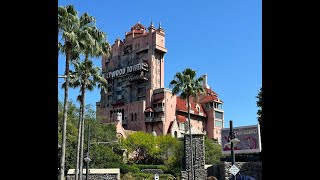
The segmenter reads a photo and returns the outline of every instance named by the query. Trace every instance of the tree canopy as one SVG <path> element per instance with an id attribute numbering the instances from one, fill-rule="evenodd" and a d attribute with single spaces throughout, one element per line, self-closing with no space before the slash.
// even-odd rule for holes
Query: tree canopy
<path id="1" fill-rule="evenodd" d="M 117 166 L 118 167 L 123 164 L 122 159 L 122 155 L 117 154 L 113 151 L 113 147 L 117 145 L 113 144 L 98 144 L 95 142 L 109 142 L 117 140 L 116 135 L 116 129 L 114 125 L 110 124 L 103 124 L 99 122 L 95 119 L 95 114 L 93 109 L 91 105 L 86 105 L 86 112 L 85 116 L 86 128 L 88 123 L 90 125 L 90 140 L 91 144 L 90 149 L 90 158 L 93 160 L 90 164 L 90 168 L 109 168 Z M 71 101 L 69 101 L 70 106 L 68 112 L 67 130 L 66 157 L 66 171 L 71 168 L 75 168 L 76 163 L 77 145 L 77 136 L 78 130 L 77 126 L 79 122 L 79 108 Z M 58 120 L 59 126 L 62 122 L 63 110 L 63 105 L 59 100 L 58 105 Z M 58 125 L 58 141 L 61 145 L 61 129 Z M 85 140 L 84 147 L 87 147 L 87 143 Z M 85 135 L 87 135 L 87 127 L 85 130 Z"/>
<path id="2" fill-rule="evenodd" d="M 171 135 L 159 136 L 153 136 L 152 134 L 143 132 L 137 132 L 130 135 L 122 141 L 123 146 L 128 149 L 128 153 L 135 153 L 135 157 L 132 159 L 135 163 L 146 164 L 164 164 L 169 167 L 180 167 L 181 161 L 183 154 L 183 146 L 182 142 L 178 139 L 170 136 Z"/>
<path id="3" fill-rule="evenodd" d="M 205 160 L 206 164 L 215 164 L 219 162 L 220 162 L 220 158 L 223 157 L 222 152 L 221 145 L 217 143 L 217 142 L 212 139 L 209 139 L 207 136 L 205 139 Z"/>
<path id="4" fill-rule="evenodd" d="M 258 95 L 256 97 L 257 99 L 256 104 L 257 102 L 258 112 L 257 110 L 258 120 L 259 124 L 261 124 L 262 120 L 261 115 L 262 117 L 262 86 L 259 90 Z"/>

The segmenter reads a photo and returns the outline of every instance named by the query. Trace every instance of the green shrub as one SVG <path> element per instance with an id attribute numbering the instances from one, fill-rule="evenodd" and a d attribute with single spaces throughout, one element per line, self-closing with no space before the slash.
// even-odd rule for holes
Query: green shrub
<path id="1" fill-rule="evenodd" d="M 134 166 L 132 166 L 125 164 L 120 164 L 119 169 L 120 167 L 120 172 L 124 174 L 129 173 L 127 172 L 135 173 L 139 173 L 140 171 L 140 169 Z"/>
<path id="2" fill-rule="evenodd" d="M 140 170 L 145 169 L 160 169 L 164 171 L 164 172 L 169 170 L 168 169 L 166 166 L 162 165 L 145 165 L 135 164 L 132 166 L 138 167 Z"/>
<path id="3" fill-rule="evenodd" d="M 135 177 L 140 178 L 151 178 L 155 175 L 152 174 L 142 173 L 138 173 L 134 174 Z"/>
<path id="4" fill-rule="evenodd" d="M 170 180 L 174 180 L 175 179 L 173 175 L 169 174 L 160 174 L 159 178 L 162 179 Z"/>
<path id="5" fill-rule="evenodd" d="M 179 167 L 175 167 L 171 168 L 166 171 L 163 172 L 166 174 L 170 174 L 175 176 L 176 177 L 180 176 L 181 170 L 181 168 Z"/>
<path id="6" fill-rule="evenodd" d="M 128 173 L 121 176 L 121 178 L 123 180 L 135 180 L 135 176 L 134 178 L 132 173 Z"/>

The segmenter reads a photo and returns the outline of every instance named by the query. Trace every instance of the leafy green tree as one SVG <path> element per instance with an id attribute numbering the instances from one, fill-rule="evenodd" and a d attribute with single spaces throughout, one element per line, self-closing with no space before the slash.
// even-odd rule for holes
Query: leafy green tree
<path id="1" fill-rule="evenodd" d="M 261 115 L 262 117 L 262 86 L 259 91 L 257 96 L 256 97 L 257 99 L 256 104 L 257 102 L 258 112 L 257 110 L 258 120 L 259 124 L 261 125 L 262 120 Z"/>
<path id="2" fill-rule="evenodd" d="M 65 7 L 58 7 L 58 33 L 62 33 L 62 38 L 64 43 L 58 42 L 58 50 L 66 54 L 65 76 L 66 87 L 65 85 L 64 100 L 64 104 L 62 128 L 61 127 L 62 133 L 62 148 L 60 164 L 60 168 L 59 179 L 64 180 L 65 178 L 65 167 L 66 145 L 66 134 L 67 124 L 68 98 L 69 76 L 69 65 L 71 58 L 72 51 L 77 51 L 79 46 L 78 45 L 78 41 L 76 33 L 78 31 L 80 24 L 77 14 L 77 12 L 71 4 Z"/>
<path id="3" fill-rule="evenodd" d="M 219 159 L 223 157 L 222 152 L 222 150 L 221 145 L 216 142 L 212 139 L 210 139 L 207 137 L 205 137 L 205 160 L 206 164 L 215 164 L 221 161 Z"/>
<path id="4" fill-rule="evenodd" d="M 92 113 L 90 117 L 85 117 L 86 124 L 90 125 L 90 157 L 92 160 L 91 164 L 90 162 L 90 167 L 95 168 L 113 168 L 120 167 L 123 163 L 122 159 L 122 155 L 120 154 L 115 153 L 113 149 L 118 146 L 117 145 L 116 140 L 117 140 L 116 133 L 116 127 L 112 124 L 103 124 L 97 121 L 96 120 L 94 114 Z M 109 143 L 111 144 L 98 144 L 98 142 L 115 142 L 115 144 Z M 87 134 L 87 129 L 85 129 L 85 134 Z M 84 145 L 87 146 L 86 142 Z M 88 112 L 88 110 L 85 111 Z"/>
<path id="5" fill-rule="evenodd" d="M 86 109 L 85 120 L 86 124 L 90 124 L 90 130 L 91 134 L 90 139 L 91 144 L 90 149 L 90 156 L 92 160 L 89 167 L 96 168 L 110 168 L 121 167 L 125 164 L 122 161 L 122 156 L 114 152 L 113 148 L 117 146 L 117 143 L 113 144 L 97 144 L 97 142 L 113 142 L 117 140 L 116 133 L 116 127 L 111 124 L 103 124 L 96 120 L 94 110 L 92 109 L 92 105 L 86 105 Z M 67 130 L 67 134 L 66 169 L 75 168 L 76 162 L 77 142 L 77 138 L 78 130 L 77 125 L 79 121 L 79 108 L 71 101 L 69 101 L 68 117 Z M 58 122 L 60 126 L 63 119 L 63 104 L 60 102 L 58 102 Z M 58 128 L 59 144 L 61 143 L 61 139 L 62 133 L 61 128 Z M 87 129 L 85 129 L 85 133 L 87 133 Z M 84 146 L 87 145 L 85 141 Z"/>
<path id="6" fill-rule="evenodd" d="M 181 161 L 183 157 L 183 144 L 180 140 L 169 135 L 164 135 L 166 136 L 157 136 L 157 142 L 160 152 L 159 151 L 160 158 L 164 163 L 167 167 L 172 168 L 176 167 L 180 168 Z"/>
<path id="7" fill-rule="evenodd" d="M 68 119 L 66 129 L 67 130 L 66 137 L 66 158 L 65 169 L 66 171 L 71 168 L 74 168 L 73 162 L 75 162 L 76 158 L 74 155 L 76 154 L 76 149 L 73 147 L 76 147 L 77 143 L 77 133 L 78 131 L 76 125 L 78 121 L 79 114 L 79 110 L 78 109 L 72 101 L 69 101 L 68 103 L 69 105 L 68 112 Z M 64 104 L 59 101 L 58 102 L 58 143 L 61 144 L 62 142 L 62 134 L 61 125 L 63 122 L 63 105 Z"/>
<path id="8" fill-rule="evenodd" d="M 192 135 L 191 130 L 190 109 L 190 96 L 195 97 L 196 100 L 198 95 L 199 94 L 203 94 L 204 90 L 202 86 L 203 78 L 203 77 L 196 78 L 196 72 L 190 68 L 186 68 L 182 73 L 178 71 L 174 77 L 174 80 L 171 81 L 169 85 L 173 87 L 172 92 L 174 94 L 179 94 L 180 92 L 180 97 L 184 99 L 187 99 L 188 111 L 188 125 L 190 140 L 190 147 L 192 147 Z M 194 179 L 193 172 L 194 174 L 193 167 L 193 148 L 191 148 L 191 175 L 192 179 Z"/>
<path id="9" fill-rule="evenodd" d="M 136 153 L 134 160 L 135 163 L 144 164 L 163 164 L 171 170 L 170 172 L 180 171 L 181 162 L 183 155 L 183 144 L 180 140 L 169 135 L 161 136 L 154 136 L 149 133 L 141 132 L 137 132 L 130 135 L 125 139 L 122 142 L 123 147 L 127 148 L 129 153 Z"/>
<path id="10" fill-rule="evenodd" d="M 136 154 L 135 159 L 136 163 L 146 162 L 152 158 L 157 157 L 157 154 L 159 154 L 159 147 L 155 146 L 157 145 L 156 141 L 156 137 L 148 133 L 143 132 L 139 131 L 134 133 L 130 135 L 125 139 L 122 140 L 122 143 L 125 148 L 127 148 L 129 153 L 131 153 L 135 152 Z"/>

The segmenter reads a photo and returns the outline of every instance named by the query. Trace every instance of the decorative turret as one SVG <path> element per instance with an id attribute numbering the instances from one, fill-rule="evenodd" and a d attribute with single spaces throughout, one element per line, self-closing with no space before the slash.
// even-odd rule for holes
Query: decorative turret
<path id="1" fill-rule="evenodd" d="M 152 20 L 151 23 L 149 27 L 148 28 L 149 32 L 152 32 L 156 30 L 156 28 L 154 26 Z"/>
<path id="2" fill-rule="evenodd" d="M 159 22 L 159 26 L 158 29 L 162 29 L 161 24 L 161 22 Z"/>
<path id="3" fill-rule="evenodd" d="M 165 32 L 161 25 L 161 22 L 159 22 L 159 26 L 157 30 L 155 30 L 164 36 L 165 34 Z"/>

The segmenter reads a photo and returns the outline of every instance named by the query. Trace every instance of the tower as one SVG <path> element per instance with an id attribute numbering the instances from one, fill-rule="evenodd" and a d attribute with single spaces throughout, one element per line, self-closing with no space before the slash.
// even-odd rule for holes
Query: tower
<path id="1" fill-rule="evenodd" d="M 102 58 L 102 69 L 104 76 L 108 82 L 108 93 L 101 92 L 101 97 L 100 102 L 97 102 L 97 115 L 104 123 L 121 123 L 124 129 L 146 131 L 145 113 L 146 107 L 152 107 L 152 98 L 154 90 L 164 87 L 164 54 L 168 51 L 165 47 L 165 32 L 161 25 L 156 29 L 151 22 L 147 32 L 147 28 L 139 22 L 132 26 L 130 31 L 125 33 L 125 37 L 122 41 L 118 37 L 112 46 L 110 55 Z M 121 117 L 121 122 L 118 118 Z"/>

